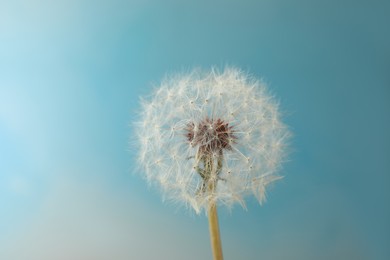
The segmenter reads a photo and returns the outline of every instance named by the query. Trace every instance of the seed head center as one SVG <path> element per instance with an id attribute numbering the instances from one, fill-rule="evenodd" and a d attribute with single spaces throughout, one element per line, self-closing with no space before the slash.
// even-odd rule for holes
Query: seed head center
<path id="1" fill-rule="evenodd" d="M 230 151 L 232 149 L 232 145 L 237 138 L 234 134 L 234 127 L 228 125 L 230 124 L 219 118 L 215 119 L 206 118 L 198 122 L 191 122 L 187 125 L 186 129 L 186 135 L 187 139 L 193 147 L 197 146 L 199 147 L 199 151 L 203 153 L 210 153 L 221 152 L 225 149 Z"/>

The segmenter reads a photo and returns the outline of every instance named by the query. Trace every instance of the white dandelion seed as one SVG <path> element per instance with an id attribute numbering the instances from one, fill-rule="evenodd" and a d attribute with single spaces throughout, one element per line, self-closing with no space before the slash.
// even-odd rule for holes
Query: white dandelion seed
<path id="1" fill-rule="evenodd" d="M 178 75 L 165 80 L 154 92 L 150 99 L 143 100 L 140 120 L 136 125 L 139 148 L 139 163 L 143 168 L 148 181 L 159 184 L 167 198 L 183 202 L 199 213 L 207 209 L 210 201 L 229 206 L 238 203 L 245 207 L 244 197 L 253 193 L 262 204 L 266 197 L 266 185 L 280 178 L 278 172 L 285 157 L 286 146 L 290 135 L 286 125 L 281 122 L 278 102 L 268 92 L 264 83 L 256 80 L 236 68 L 226 68 L 222 73 L 212 69 L 208 74 L 197 70 L 185 75 Z"/>
<path id="2" fill-rule="evenodd" d="M 277 101 L 268 93 L 265 85 L 235 68 L 226 68 L 222 73 L 212 69 L 209 73 L 197 71 L 184 75 L 180 75 L 167 79 L 154 92 L 149 100 L 144 100 L 142 104 L 141 120 L 136 124 L 137 136 L 139 147 L 139 163 L 143 168 L 149 182 L 159 184 L 167 198 L 185 203 L 199 213 L 204 210 L 208 213 L 211 242 L 214 260 L 223 260 L 216 205 L 221 204 L 229 206 L 238 203 L 245 207 L 244 197 L 253 193 L 262 204 L 266 197 L 266 186 L 272 182 L 281 178 L 278 173 L 286 153 L 286 147 L 290 134 L 286 126 L 281 122 Z"/>

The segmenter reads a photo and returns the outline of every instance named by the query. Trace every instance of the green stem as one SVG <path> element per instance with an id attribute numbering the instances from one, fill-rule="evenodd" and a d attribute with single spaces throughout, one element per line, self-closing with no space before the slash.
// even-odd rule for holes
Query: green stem
<path id="1" fill-rule="evenodd" d="M 213 194 L 216 188 L 217 179 L 213 180 L 208 180 L 208 192 L 210 193 L 211 197 L 209 204 L 208 214 L 210 238 L 213 256 L 213 260 L 223 260 L 223 257 L 221 241 L 219 227 L 217 209 L 216 201 L 214 199 Z M 212 166 L 213 165 L 212 158 L 209 158 L 210 166 L 209 170 L 210 176 L 213 171 Z M 218 162 L 217 171 L 220 171 L 222 166 L 222 161 L 219 157 Z"/>
<path id="2" fill-rule="evenodd" d="M 210 238 L 211 242 L 213 257 L 214 260 L 223 260 L 222 248 L 219 229 L 218 219 L 217 208 L 215 203 L 211 202 L 210 204 L 208 213 L 209 223 Z"/>
<path id="3" fill-rule="evenodd" d="M 223 161 L 223 156 L 221 150 L 217 160 L 217 164 L 215 168 L 213 157 L 210 155 L 202 155 L 201 159 L 203 163 L 203 169 L 197 166 L 197 171 L 202 179 L 202 186 L 198 192 L 206 192 L 210 194 L 208 213 L 210 239 L 212 250 L 214 260 L 223 260 L 222 248 L 218 220 L 217 207 L 215 199 L 214 194 L 219 176 L 222 169 Z"/>

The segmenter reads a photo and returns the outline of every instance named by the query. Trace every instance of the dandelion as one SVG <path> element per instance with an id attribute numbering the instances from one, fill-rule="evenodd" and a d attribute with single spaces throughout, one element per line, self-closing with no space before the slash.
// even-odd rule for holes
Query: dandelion
<path id="1" fill-rule="evenodd" d="M 195 210 L 198 214 L 204 211 L 208 213 L 214 259 L 222 259 L 216 205 L 225 205 L 230 207 L 237 203 L 245 207 L 244 197 L 253 193 L 261 204 L 266 200 L 266 186 L 281 177 L 278 172 L 285 156 L 286 145 L 290 135 L 286 126 L 281 122 L 278 104 L 267 91 L 265 84 L 249 76 L 236 68 L 227 68 L 221 72 L 214 70 L 208 73 L 196 70 L 188 74 L 174 76 L 165 80 L 154 92 L 150 98 L 142 101 L 141 119 L 136 125 L 139 148 L 139 162 L 149 182 L 158 184 L 167 198 L 181 202 Z"/>

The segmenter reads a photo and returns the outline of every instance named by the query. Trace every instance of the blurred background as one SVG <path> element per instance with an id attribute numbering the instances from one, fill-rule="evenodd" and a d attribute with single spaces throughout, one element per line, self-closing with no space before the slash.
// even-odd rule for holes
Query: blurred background
<path id="1" fill-rule="evenodd" d="M 0 0 L 0 260 L 211 259 L 207 218 L 163 201 L 157 189 L 150 188 L 136 171 L 135 152 L 129 143 L 132 133 L 131 122 L 136 118 L 139 96 L 147 95 L 166 74 L 190 70 L 194 67 L 209 68 L 214 65 L 222 69 L 226 64 L 237 66 L 266 81 L 274 94 L 280 99 L 286 122 L 294 133 L 291 156 L 282 173 L 286 177 L 269 189 L 267 203 L 262 207 L 252 198 L 248 198 L 248 211 L 237 206 L 231 211 L 220 208 L 220 223 L 225 259 L 325 259 L 390 259 L 390 64 L 390 1 L 282 0 L 240 1 L 220 0 L 205 1 L 77 0 L 57 1 L 41 0 Z"/>

